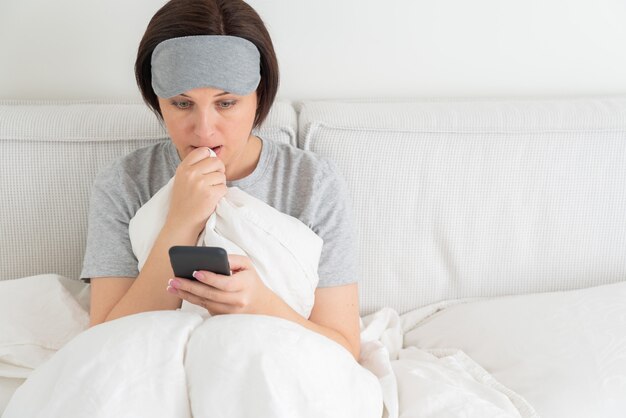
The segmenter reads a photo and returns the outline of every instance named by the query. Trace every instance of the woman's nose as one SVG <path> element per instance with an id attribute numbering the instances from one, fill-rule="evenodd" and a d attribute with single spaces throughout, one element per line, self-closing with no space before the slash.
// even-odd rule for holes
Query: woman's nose
<path id="1" fill-rule="evenodd" d="M 194 132 L 198 137 L 203 138 L 208 138 L 214 133 L 216 129 L 217 115 L 213 114 L 211 111 L 203 109 L 195 114 L 194 127 Z"/>

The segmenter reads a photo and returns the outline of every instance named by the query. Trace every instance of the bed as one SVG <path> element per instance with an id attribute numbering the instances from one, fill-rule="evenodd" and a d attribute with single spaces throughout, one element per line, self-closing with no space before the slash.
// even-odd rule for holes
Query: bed
<path id="1" fill-rule="evenodd" d="M 508 404 L 492 416 L 563 418 L 589 417 L 618 418 L 626 416 L 626 173 L 626 100 L 625 96 L 535 98 L 306 101 L 278 101 L 257 134 L 263 138 L 314 151 L 334 161 L 347 181 L 359 232 L 361 336 L 365 348 L 360 363 L 379 379 L 385 399 L 384 417 L 462 416 L 462 407 L 481 397 Z M 0 186 L 2 190 L 0 273 L 0 330 L 0 412 L 30 373 L 85 330 L 84 316 L 89 310 L 89 286 L 78 281 L 85 239 L 90 186 L 97 172 L 116 158 L 142 146 L 169 139 L 143 103 L 74 101 L 44 102 L 0 101 Z M 46 319 L 58 327 L 57 346 L 45 346 L 41 328 L 23 319 L 42 316 L 31 296 L 45 283 L 61 295 L 54 299 L 40 295 L 60 312 L 73 299 L 74 313 Z M 18 333 L 26 338 L 20 342 L 36 360 L 26 365 L 14 354 Z M 456 373 L 460 380 L 446 380 L 447 373 Z"/>

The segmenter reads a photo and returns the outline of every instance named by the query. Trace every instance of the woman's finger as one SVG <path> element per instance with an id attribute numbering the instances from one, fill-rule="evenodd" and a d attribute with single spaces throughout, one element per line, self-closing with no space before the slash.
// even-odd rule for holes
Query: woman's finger
<path id="1" fill-rule="evenodd" d="M 220 172 L 225 173 L 225 166 L 221 159 L 217 157 L 206 157 L 200 160 L 193 164 L 195 170 L 196 168 L 200 173 L 205 174 L 217 171 Z"/>
<path id="2" fill-rule="evenodd" d="M 228 257 L 229 264 L 232 271 L 248 270 L 254 267 L 250 258 L 245 256 L 233 254 L 229 254 Z"/>
<path id="3" fill-rule="evenodd" d="M 198 147 L 187 154 L 187 155 L 181 163 L 182 164 L 189 166 L 193 165 L 210 157 L 211 155 L 210 148 L 206 147 Z"/>
<path id="4" fill-rule="evenodd" d="M 218 274 L 208 271 L 197 271 L 194 277 L 199 281 L 207 285 L 217 289 L 221 291 L 228 292 L 235 292 L 239 291 L 243 289 L 243 285 L 240 280 L 234 279 L 233 276 L 229 276 Z M 230 267 L 232 271 L 232 264 Z"/>
<path id="5" fill-rule="evenodd" d="M 203 176 L 203 180 L 204 184 L 211 186 L 222 184 L 226 184 L 226 177 L 224 173 L 217 171 L 213 171 L 213 172 L 206 174 Z"/>
<path id="6" fill-rule="evenodd" d="M 236 297 L 232 292 L 222 290 L 199 280 L 198 281 L 176 278 L 169 285 L 175 288 L 194 295 L 203 299 L 206 299 L 226 304 L 237 304 Z M 201 277 L 197 273 L 196 276 Z"/>

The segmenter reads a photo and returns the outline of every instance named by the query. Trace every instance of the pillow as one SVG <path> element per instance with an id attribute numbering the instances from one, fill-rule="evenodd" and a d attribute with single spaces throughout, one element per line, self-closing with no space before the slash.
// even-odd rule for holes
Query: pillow
<path id="1" fill-rule="evenodd" d="M 436 312 L 413 325 L 405 319 L 404 345 L 427 349 L 454 347 L 460 349 L 492 374 L 494 378 L 526 399 L 542 417 L 557 418 L 595 417 L 610 418 L 622 418 L 626 416 L 626 298 L 626 281 L 614 284 L 563 292 L 543 293 L 475 300 L 454 304 Z"/>
<path id="2" fill-rule="evenodd" d="M 85 308 L 84 299 L 88 296 L 87 288 L 83 285 L 79 293 L 66 289 L 65 284 L 71 280 L 55 274 L 47 274 L 12 280 L 0 281 L 0 378 L 26 378 L 32 371 L 49 358 L 68 341 L 88 327 L 89 316 Z"/>

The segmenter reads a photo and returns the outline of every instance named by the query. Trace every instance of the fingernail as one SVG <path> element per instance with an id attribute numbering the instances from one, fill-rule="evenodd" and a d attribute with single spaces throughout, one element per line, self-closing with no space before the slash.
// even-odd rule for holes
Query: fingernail
<path id="1" fill-rule="evenodd" d="M 167 289 L 168 292 L 174 294 L 176 294 L 177 293 L 175 288 L 174 288 L 170 286 L 168 286 Z"/>
<path id="2" fill-rule="evenodd" d="M 168 283 L 168 285 L 174 288 L 176 288 L 180 287 L 180 281 L 176 279 L 170 279 Z"/>
<path id="3" fill-rule="evenodd" d="M 192 276 L 197 279 L 199 279 L 199 272 L 197 271 L 193 271 Z"/>

